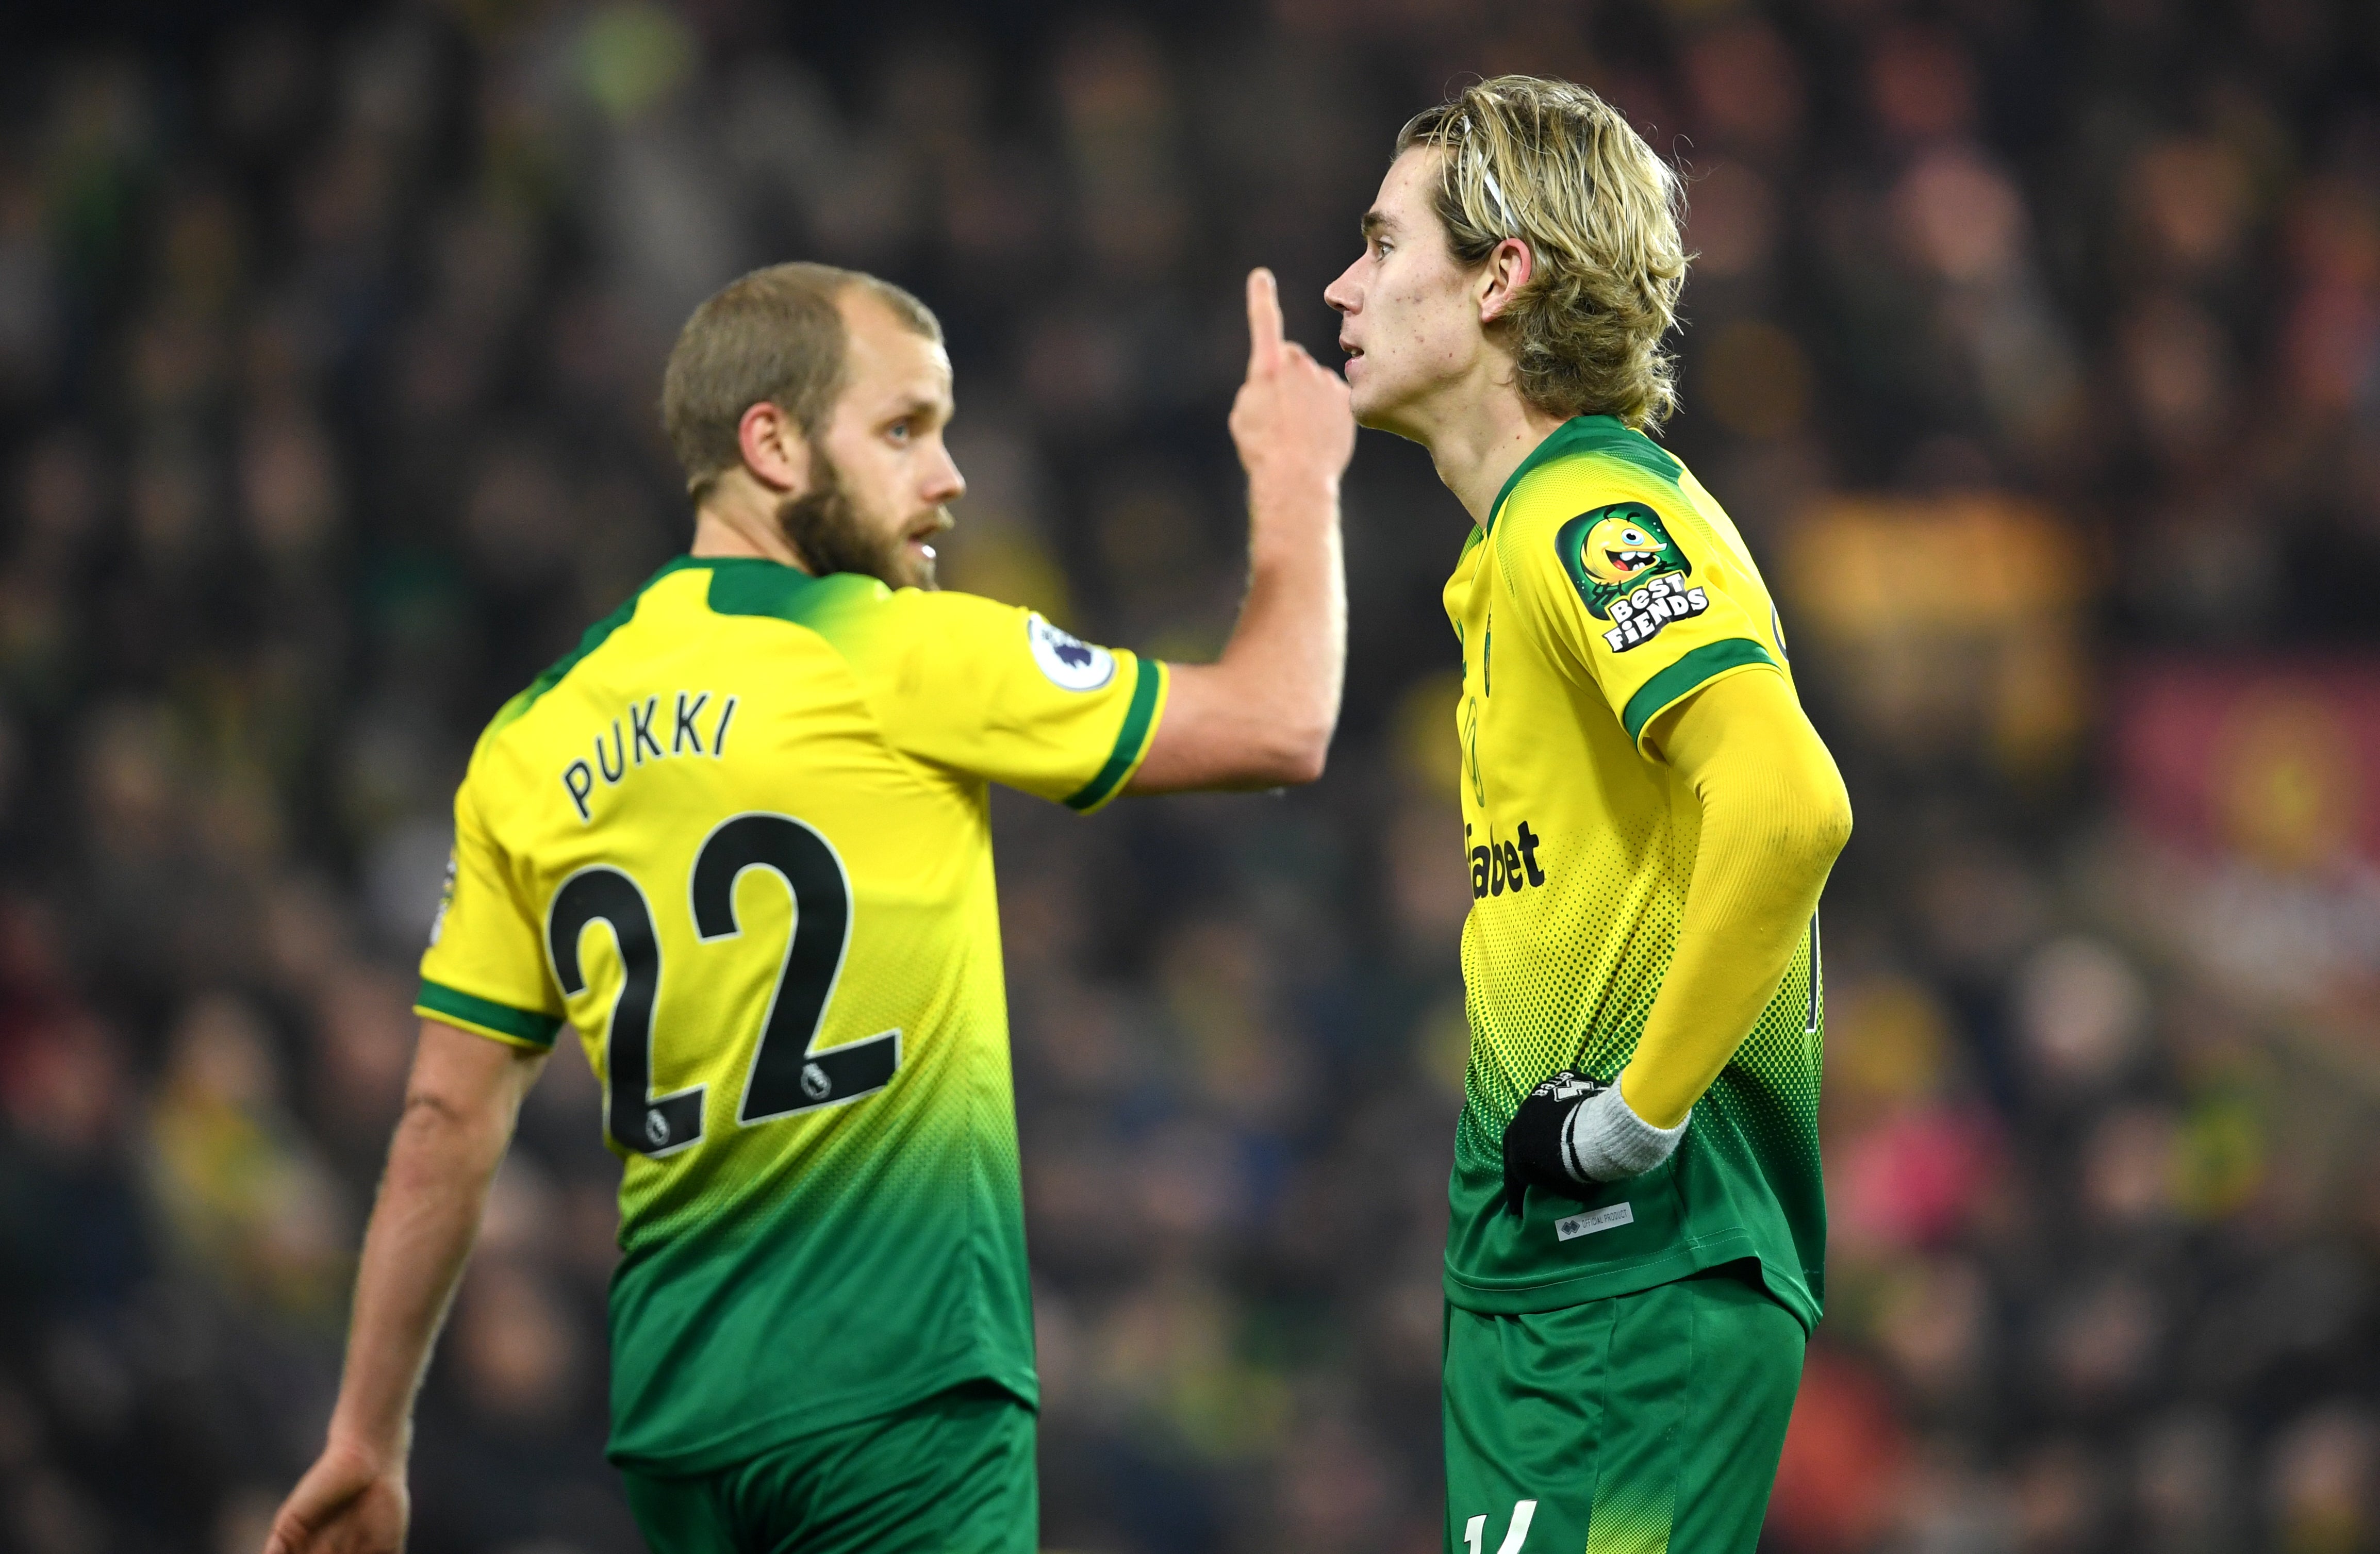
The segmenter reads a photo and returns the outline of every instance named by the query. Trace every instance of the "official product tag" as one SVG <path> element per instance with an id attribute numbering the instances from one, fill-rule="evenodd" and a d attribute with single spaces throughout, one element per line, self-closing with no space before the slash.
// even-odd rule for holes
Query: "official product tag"
<path id="1" fill-rule="evenodd" d="M 1633 1206 L 1624 1202 L 1558 1220 L 1555 1227 L 1560 1240 L 1566 1241 L 1633 1223 Z"/>

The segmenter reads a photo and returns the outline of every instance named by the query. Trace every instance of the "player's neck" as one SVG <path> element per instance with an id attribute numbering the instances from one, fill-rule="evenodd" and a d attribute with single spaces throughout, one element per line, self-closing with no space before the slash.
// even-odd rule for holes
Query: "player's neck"
<path id="1" fill-rule="evenodd" d="M 1565 419 L 1537 409 L 1508 387 L 1500 386 L 1452 407 L 1426 440 L 1439 479 L 1462 504 L 1475 524 L 1484 528 L 1492 516 L 1492 505 L 1513 471 Z"/>
<path id="2" fill-rule="evenodd" d="M 689 552 L 696 557 L 757 557 L 808 571 L 777 518 L 775 499 L 746 481 L 737 482 L 732 474 L 714 485 L 698 506 Z"/>

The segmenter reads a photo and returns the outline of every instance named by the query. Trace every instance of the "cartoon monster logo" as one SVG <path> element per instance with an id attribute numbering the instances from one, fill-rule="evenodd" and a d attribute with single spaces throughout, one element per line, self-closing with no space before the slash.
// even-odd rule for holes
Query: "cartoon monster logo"
<path id="1" fill-rule="evenodd" d="M 1597 618 L 1609 619 L 1609 604 L 1654 577 L 1668 573 L 1691 574 L 1692 568 L 1654 511 L 1640 504 L 1623 503 L 1581 514 L 1565 523 L 1557 535 L 1558 552 L 1589 608 Z"/>
<path id="2" fill-rule="evenodd" d="M 1592 616 L 1612 624 L 1602 635 L 1614 651 L 1625 651 L 1653 638 L 1670 621 L 1703 613 L 1709 607 L 1706 589 L 1686 586 L 1694 568 L 1654 510 L 1639 503 L 1621 503 L 1588 511 L 1568 520 L 1556 534 L 1557 553 Z"/>

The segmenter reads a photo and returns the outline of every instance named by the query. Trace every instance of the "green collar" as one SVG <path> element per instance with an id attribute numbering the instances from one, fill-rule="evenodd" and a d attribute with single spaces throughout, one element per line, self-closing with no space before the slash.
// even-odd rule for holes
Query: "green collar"
<path id="1" fill-rule="evenodd" d="M 519 716 L 563 679 L 577 665 L 633 618 L 643 595 L 666 577 L 686 570 L 708 570 L 713 576 L 707 600 L 715 613 L 733 614 L 771 614 L 796 620 L 792 605 L 822 580 L 794 567 L 762 557 L 695 556 L 682 553 L 663 565 L 608 615 L 588 627 L 577 648 L 552 665 L 501 711 L 492 730 Z M 876 579 L 865 578 L 866 583 L 876 587 Z"/>
<path id="2" fill-rule="evenodd" d="M 624 604 L 630 612 L 640 597 L 665 577 L 682 571 L 699 569 L 759 579 L 765 578 L 790 584 L 817 581 L 812 576 L 796 568 L 762 556 L 698 556 L 683 552 L 668 561 L 638 586 Z"/>
<path id="3" fill-rule="evenodd" d="M 698 568 L 735 572 L 754 576 L 776 576 L 815 582 L 816 577 L 795 566 L 763 556 L 697 556 L 689 553 L 677 556 L 662 566 L 643 587 L 649 588 L 662 577 L 676 571 Z"/>
<path id="4" fill-rule="evenodd" d="M 1595 452 L 1606 453 L 1637 466 L 1674 485 L 1684 467 L 1643 433 L 1607 415 L 1576 416 L 1559 426 L 1522 460 L 1500 488 L 1484 529 L 1491 533 L 1495 522 L 1523 479 L 1542 466 L 1570 455 Z"/>

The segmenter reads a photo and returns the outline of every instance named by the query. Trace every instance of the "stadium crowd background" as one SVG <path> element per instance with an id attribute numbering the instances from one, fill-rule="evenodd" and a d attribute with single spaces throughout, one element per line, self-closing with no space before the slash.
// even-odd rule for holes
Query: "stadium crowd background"
<path id="1" fill-rule="evenodd" d="M 1334 334 L 1318 292 L 1346 261 L 1398 122 L 1468 71 L 1568 75 L 1607 91 L 1693 176 L 1683 409 L 1667 439 L 1732 510 L 1786 601 L 1803 690 L 1850 779 L 1859 828 L 1826 903 L 1833 1283 L 1764 1547 L 1786 1554 L 2380 1549 L 2380 13 L 2347 0 L 1528 5 L 1325 0 L 1128 11 L 454 0 L 199 20 L 176 6 L 59 13 L 0 55 L 0 1548 L 253 1552 L 271 1506 L 311 1453 L 333 1391 L 352 1255 L 409 1055 L 411 969 L 444 865 L 449 794 L 482 720 L 683 541 L 688 516 L 654 421 L 660 361 L 688 307 L 748 265 L 799 255 L 873 268 L 922 293 L 950 328 L 969 480 L 945 581 L 1037 606 L 1090 637 L 1188 657 L 1218 646 L 1236 601 L 1240 493 L 1222 419 L 1245 354 L 1238 276 L 1269 262 L 1318 355 Z M 1464 520 L 1413 449 L 1366 437 L 1347 492 L 1354 629 L 1347 714 L 1325 781 L 1292 795 L 1126 801 L 1090 821 L 1003 796 L 1000 852 L 1043 1371 L 1046 1542 L 1080 1551 L 1436 1549 L 1442 1190 L 1465 1040 L 1454 943 L 1468 899 L 1451 800 L 1453 648 L 1436 599 Z M 537 1088 L 422 1408 L 415 1548 L 435 1554 L 608 1554 L 638 1547 L 600 1456 L 614 1166 L 597 1143 L 595 1084 L 572 1046 Z"/>

